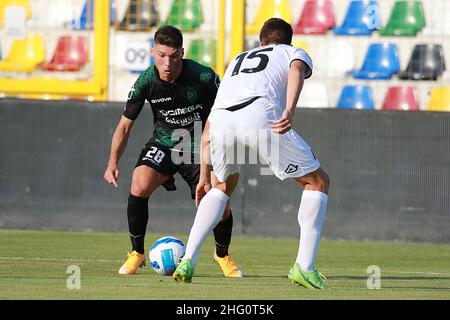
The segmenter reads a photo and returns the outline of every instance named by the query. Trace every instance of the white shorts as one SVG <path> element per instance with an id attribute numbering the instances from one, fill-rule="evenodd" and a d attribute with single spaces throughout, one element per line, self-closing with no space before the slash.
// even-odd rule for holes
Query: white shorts
<path id="1" fill-rule="evenodd" d="M 215 109 L 211 111 L 209 118 L 210 123 L 211 155 L 211 162 L 213 170 L 219 181 L 224 182 L 230 175 L 240 172 L 240 164 L 259 164 L 268 165 L 273 173 L 281 180 L 288 178 L 301 177 L 320 168 L 320 163 L 315 157 L 309 145 L 293 129 L 282 135 L 272 131 L 271 126 L 274 121 L 281 117 L 279 109 L 263 98 L 259 98 L 251 104 L 241 109 L 234 111 L 229 111 L 225 109 Z M 249 155 L 245 151 L 245 146 L 249 146 Z"/>

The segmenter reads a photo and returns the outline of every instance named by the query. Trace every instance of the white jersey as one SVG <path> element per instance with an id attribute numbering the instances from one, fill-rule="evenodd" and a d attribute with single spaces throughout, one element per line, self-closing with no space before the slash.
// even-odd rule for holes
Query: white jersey
<path id="1" fill-rule="evenodd" d="M 289 69 L 292 61 L 297 60 L 303 61 L 309 68 L 306 72 L 305 78 L 309 78 L 313 72 L 312 60 L 304 50 L 292 46 L 281 44 L 272 44 L 263 47 L 259 47 L 242 53 L 233 58 L 226 71 L 220 85 L 212 110 L 219 109 L 224 109 L 250 101 L 254 98 L 259 97 L 264 97 L 268 100 L 275 106 L 284 109 L 286 104 L 287 82 Z"/>

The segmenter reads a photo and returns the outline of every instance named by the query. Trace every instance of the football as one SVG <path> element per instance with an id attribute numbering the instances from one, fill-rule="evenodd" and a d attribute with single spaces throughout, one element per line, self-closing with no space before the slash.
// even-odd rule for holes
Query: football
<path id="1" fill-rule="evenodd" d="M 149 254 L 149 259 L 151 267 L 158 273 L 167 276 L 171 276 L 180 262 L 185 253 L 185 245 L 182 240 L 175 237 L 170 236 L 166 236 L 159 239 L 151 246 Z"/>

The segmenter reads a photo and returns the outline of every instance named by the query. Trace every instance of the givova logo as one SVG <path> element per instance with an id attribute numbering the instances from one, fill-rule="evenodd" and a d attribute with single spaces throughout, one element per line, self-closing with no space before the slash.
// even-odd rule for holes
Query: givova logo
<path id="1" fill-rule="evenodd" d="M 133 95 L 135 90 L 134 85 L 130 90 L 128 94 L 128 100 L 130 100 L 131 99 Z"/>
<path id="2" fill-rule="evenodd" d="M 163 98 L 153 99 L 152 98 L 151 103 L 158 103 L 170 101 L 173 99 L 170 97 L 161 97 Z"/>
<path id="3" fill-rule="evenodd" d="M 286 169 L 285 172 L 285 173 L 290 174 L 295 172 L 298 171 L 298 165 L 289 164 Z"/>

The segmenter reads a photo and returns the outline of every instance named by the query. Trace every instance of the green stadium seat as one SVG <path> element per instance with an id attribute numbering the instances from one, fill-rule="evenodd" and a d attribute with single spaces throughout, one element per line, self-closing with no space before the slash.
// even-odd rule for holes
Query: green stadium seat
<path id="1" fill-rule="evenodd" d="M 216 66 L 216 52 L 217 44 L 216 40 L 200 39 L 193 39 L 188 51 L 185 57 L 197 61 L 197 62 L 208 66 L 214 69 Z"/>
<path id="2" fill-rule="evenodd" d="M 411 1 L 399 1 L 395 2 L 394 7 L 391 13 L 388 23 L 384 28 L 380 30 L 380 35 L 385 36 L 416 36 L 416 34 L 424 28 L 426 24 L 422 2 L 418 0 Z"/>
<path id="3" fill-rule="evenodd" d="M 171 7 L 165 24 L 175 26 L 183 32 L 191 32 L 195 30 L 200 27 L 203 22 L 203 15 L 202 8 L 200 0 L 174 0 Z"/>

